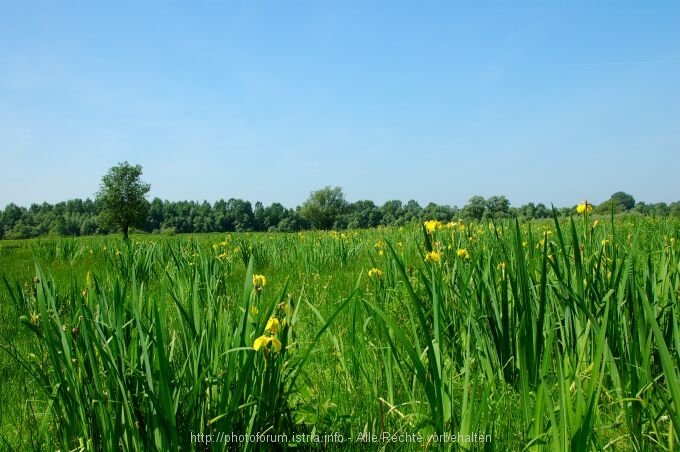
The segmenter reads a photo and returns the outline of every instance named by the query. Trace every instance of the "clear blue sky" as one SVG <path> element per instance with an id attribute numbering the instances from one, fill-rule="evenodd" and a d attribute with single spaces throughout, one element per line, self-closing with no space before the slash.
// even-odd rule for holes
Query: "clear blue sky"
<path id="1" fill-rule="evenodd" d="M 462 206 L 474 195 L 505 195 L 515 207 L 531 201 L 570 207 L 586 198 L 598 204 L 620 189 L 645 202 L 680 200 L 680 3 L 676 1 L 546 2 L 243 1 L 173 2 L 0 1 L 0 209 L 11 201 L 21 205 L 93 197 L 106 170 L 124 160 L 144 166 L 143 179 L 153 187 L 149 196 L 172 200 L 214 201 L 231 197 L 295 207 L 323 185 L 342 186 L 348 200 L 370 199 L 380 204 L 391 198 Z"/>

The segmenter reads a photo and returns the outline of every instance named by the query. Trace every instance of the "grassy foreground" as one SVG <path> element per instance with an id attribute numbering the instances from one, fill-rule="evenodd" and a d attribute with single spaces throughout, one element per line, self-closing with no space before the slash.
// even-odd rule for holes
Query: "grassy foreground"
<path id="1" fill-rule="evenodd" d="M 407 228 L 334 233 L 197 235 L 177 237 L 90 238 L 0 242 L 0 449 L 18 450 L 334 450 L 353 448 L 370 450 L 459 448 L 463 450 L 677 450 L 680 430 L 680 248 L 680 221 L 643 218 L 593 220 L 586 213 L 567 221 L 479 224 L 429 222 Z"/>

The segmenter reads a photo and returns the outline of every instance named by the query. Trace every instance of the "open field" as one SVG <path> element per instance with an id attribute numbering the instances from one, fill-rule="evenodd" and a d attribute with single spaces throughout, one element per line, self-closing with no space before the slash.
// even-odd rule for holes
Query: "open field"
<path id="1" fill-rule="evenodd" d="M 127 243 L 116 237 L 0 241 L 0 445 L 7 450 L 272 450 L 274 440 L 283 448 L 343 450 L 360 442 L 363 450 L 393 450 L 396 442 L 405 450 L 440 449 L 442 441 L 465 450 L 678 450 L 680 423 L 680 220 L 638 217 L 592 218 L 586 214 L 559 221 L 415 224 L 407 227 L 336 232 L 212 234 L 168 237 L 134 234 Z"/>

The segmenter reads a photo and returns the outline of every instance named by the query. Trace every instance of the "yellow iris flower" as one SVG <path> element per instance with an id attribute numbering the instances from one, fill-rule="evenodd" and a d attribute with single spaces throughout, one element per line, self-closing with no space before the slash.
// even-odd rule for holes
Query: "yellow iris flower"
<path id="1" fill-rule="evenodd" d="M 576 209 L 577 213 L 580 214 L 588 214 L 592 213 L 593 209 L 593 208 L 592 204 L 587 201 L 584 201 L 584 203 L 578 205 Z"/>
<path id="2" fill-rule="evenodd" d="M 264 275 L 260 275 L 254 274 L 252 278 L 252 282 L 254 287 L 257 291 L 263 290 L 261 289 L 266 285 L 267 281 L 265 276 Z"/>
<path id="3" fill-rule="evenodd" d="M 280 351 L 282 346 L 278 338 L 271 336 L 263 336 L 265 335 L 259 337 L 255 340 L 253 344 L 253 348 L 257 351 L 263 347 L 267 347 L 270 343 L 276 351 Z"/>
<path id="4" fill-rule="evenodd" d="M 380 278 L 381 277 L 383 273 L 380 269 L 376 268 L 373 268 L 368 271 L 368 275 L 369 277 L 373 277 Z"/>
<path id="5" fill-rule="evenodd" d="M 431 251 L 426 254 L 425 259 L 426 261 L 431 262 L 439 262 L 441 258 L 441 254 L 436 251 Z"/>
<path id="6" fill-rule="evenodd" d="M 279 321 L 276 317 L 273 317 L 268 320 L 265 330 L 266 331 L 272 334 L 277 334 L 279 330 L 280 326 L 280 322 Z"/>
<path id="7" fill-rule="evenodd" d="M 441 228 L 442 225 L 440 221 L 434 220 L 429 220 L 424 222 L 425 230 L 426 228 L 427 233 L 431 235 L 434 234 L 435 230 Z"/>

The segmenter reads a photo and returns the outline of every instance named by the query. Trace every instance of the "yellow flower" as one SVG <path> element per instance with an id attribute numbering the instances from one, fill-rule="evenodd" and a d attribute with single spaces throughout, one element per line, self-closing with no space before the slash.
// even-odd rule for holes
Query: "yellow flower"
<path id="1" fill-rule="evenodd" d="M 426 261 L 431 262 L 439 262 L 441 258 L 441 254 L 435 251 L 431 251 L 426 254 L 425 259 Z"/>
<path id="2" fill-rule="evenodd" d="M 262 336 L 258 337 L 253 344 L 253 348 L 257 351 L 263 347 L 267 347 L 271 343 L 276 351 L 281 351 L 281 342 L 275 337 L 267 336 Z"/>
<path id="3" fill-rule="evenodd" d="M 259 350 L 262 346 L 266 346 L 271 340 L 270 337 L 266 336 L 261 336 L 254 340 L 253 347 L 256 351 Z"/>
<path id="4" fill-rule="evenodd" d="M 470 255 L 467 249 L 461 248 L 460 247 L 457 251 L 457 253 L 458 257 L 468 259 L 470 259 Z"/>
<path id="5" fill-rule="evenodd" d="M 435 230 L 441 228 L 441 222 L 436 220 L 429 220 L 424 222 L 424 226 L 428 234 L 430 234 L 430 235 L 434 234 Z"/>
<path id="6" fill-rule="evenodd" d="M 593 209 L 593 207 L 591 203 L 590 204 L 587 200 L 583 203 L 578 205 L 576 209 L 577 213 L 580 214 L 587 214 L 592 213 Z"/>
<path id="7" fill-rule="evenodd" d="M 251 314 L 255 316 L 256 315 L 258 315 L 259 311 L 258 307 L 256 305 L 252 305 L 250 308 Z"/>
<path id="8" fill-rule="evenodd" d="M 265 331 L 270 333 L 273 334 L 277 334 L 279 330 L 280 326 L 279 320 L 275 317 L 271 317 L 268 321 L 265 328 Z"/>
<path id="9" fill-rule="evenodd" d="M 261 291 L 264 286 L 266 285 L 267 281 L 265 276 L 264 275 L 260 275 L 254 274 L 252 277 L 252 282 L 254 287 L 256 291 Z"/>
<path id="10" fill-rule="evenodd" d="M 383 273 L 380 269 L 376 268 L 373 268 L 368 271 L 368 276 L 370 277 L 374 277 L 378 278 L 382 277 Z"/>

